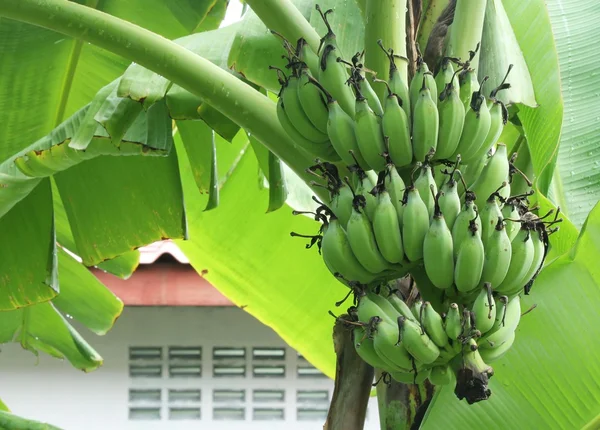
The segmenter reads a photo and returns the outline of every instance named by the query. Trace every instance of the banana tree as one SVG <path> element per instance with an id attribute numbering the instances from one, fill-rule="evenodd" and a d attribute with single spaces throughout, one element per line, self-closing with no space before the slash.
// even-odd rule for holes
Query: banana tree
<path id="1" fill-rule="evenodd" d="M 122 310 L 122 303 L 85 269 L 92 265 L 125 278 L 137 267 L 137 247 L 165 238 L 176 239 L 194 267 L 234 302 L 277 331 L 289 343 L 329 376 L 336 376 L 336 389 L 327 422 L 328 428 L 361 428 L 373 370 L 356 356 L 353 340 L 340 318 L 334 331 L 335 349 L 330 345 L 333 320 L 328 313 L 349 289 L 330 274 L 319 253 L 308 250 L 288 233 L 317 231 L 320 225 L 308 216 L 293 216 L 291 210 L 314 210 L 313 193 L 320 202 L 331 203 L 326 176 L 314 177 L 314 156 L 278 115 L 276 97 L 293 60 L 285 62 L 282 38 L 320 53 L 321 36 L 335 36 L 336 49 L 347 54 L 364 51 L 366 70 L 387 79 L 391 59 L 405 83 L 418 72 L 417 63 L 435 66 L 444 53 L 459 58 L 499 87 L 511 63 L 510 89 L 501 93 L 511 119 L 501 138 L 518 157 L 514 167 L 533 180 L 540 215 L 560 205 L 564 220 L 550 241 L 551 248 L 531 295 L 522 296 L 523 309 L 535 309 L 522 318 L 513 348 L 494 366 L 490 400 L 472 406 L 456 399 L 451 385 L 435 388 L 426 381 L 419 384 L 378 383 L 382 428 L 494 427 L 527 428 L 596 428 L 600 411 L 598 352 L 593 346 L 600 332 L 594 318 L 599 300 L 596 236 L 600 227 L 597 144 L 600 104 L 593 90 L 599 83 L 591 54 L 600 8 L 587 2 L 492 0 L 474 2 L 465 13 L 465 1 L 321 1 L 297 0 L 251 1 L 242 22 L 218 29 L 227 1 L 129 1 L 4 0 L 0 2 L 1 89 L 0 202 L 1 342 L 15 341 L 30 350 L 67 358 L 74 366 L 87 372 L 100 366 L 103 360 L 68 321 L 72 317 L 100 336 L 108 331 Z M 385 102 L 385 85 L 373 86 L 373 92 Z M 306 64 L 316 75 L 320 64 Z M 337 163 L 341 172 L 349 163 Z"/>

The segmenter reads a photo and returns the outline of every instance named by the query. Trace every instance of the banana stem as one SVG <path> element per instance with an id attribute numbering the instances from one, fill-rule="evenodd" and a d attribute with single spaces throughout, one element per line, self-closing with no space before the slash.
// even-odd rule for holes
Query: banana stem
<path id="1" fill-rule="evenodd" d="M 318 34 L 308 21 L 290 0 L 247 0 L 246 2 L 268 28 L 276 31 L 281 34 L 294 45 L 299 38 L 304 38 L 313 51 L 317 52 L 320 42 L 320 38 Z"/>
<path id="2" fill-rule="evenodd" d="M 367 2 L 366 14 L 365 45 L 365 66 L 376 73 L 379 79 L 389 79 L 389 60 L 378 44 L 378 40 L 382 40 L 383 44 L 387 49 L 391 48 L 396 55 L 406 58 L 407 54 L 406 41 L 406 20 L 407 0 L 379 0 Z M 403 82 L 408 82 L 408 65 L 406 60 L 396 58 L 396 64 Z M 383 104 L 386 95 L 384 86 L 378 86 L 375 91 Z"/>
<path id="3" fill-rule="evenodd" d="M 435 392 L 435 386 L 426 381 L 422 384 L 417 385 L 409 384 L 404 384 L 397 382 L 392 379 L 389 386 L 382 381 L 377 384 L 377 393 L 380 423 L 380 428 L 383 430 L 391 429 L 398 430 L 408 430 L 412 428 L 419 428 L 426 411 Z M 381 370 L 376 370 L 376 381 L 381 377 Z"/>
<path id="4" fill-rule="evenodd" d="M 137 63 L 161 75 L 201 98 L 210 105 L 245 129 L 289 166 L 307 183 L 312 179 L 304 170 L 312 164 L 308 155 L 300 151 L 281 126 L 276 115 L 276 106 L 273 101 L 218 66 L 175 43 L 146 29 L 92 8 L 62 0 L 3 0 L 0 4 L 0 15 L 9 18 L 49 29 L 93 44 Z M 314 187 L 315 194 L 328 201 L 327 192 Z"/>
<path id="5" fill-rule="evenodd" d="M 485 13 L 487 0 L 457 0 L 453 23 L 450 28 L 450 32 L 446 56 L 457 57 L 464 61 L 469 60 L 469 51 L 474 51 L 477 45 L 481 43 Z M 471 67 L 477 69 L 480 53 L 480 49 L 471 62 Z"/>

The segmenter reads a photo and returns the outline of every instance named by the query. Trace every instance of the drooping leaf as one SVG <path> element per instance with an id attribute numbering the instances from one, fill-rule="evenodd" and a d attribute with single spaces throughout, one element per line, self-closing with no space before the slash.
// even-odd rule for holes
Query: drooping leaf
<path id="1" fill-rule="evenodd" d="M 57 277 L 57 268 L 58 262 L 56 254 L 55 229 L 52 211 L 52 195 L 49 180 L 45 179 L 39 183 L 30 194 L 13 207 L 7 214 L 0 218 L 0 234 L 2 246 L 0 248 L 0 312 L 15 309 L 49 300 L 58 294 L 59 289 Z"/>
<path id="2" fill-rule="evenodd" d="M 81 323 L 97 334 L 102 335 L 109 331 L 123 310 L 123 302 L 118 298 L 105 286 L 85 267 L 60 248 L 59 253 L 59 279 L 62 291 L 52 301 L 58 310 Z"/>
<path id="3" fill-rule="evenodd" d="M 536 282 L 531 296 L 526 296 L 522 305 L 523 311 L 536 304 L 536 309 L 522 317 L 513 347 L 503 358 L 493 364 L 495 373 L 491 380 L 492 395 L 489 400 L 470 406 L 456 399 L 451 386 L 443 387 L 430 406 L 422 430 L 437 429 L 530 428 L 563 429 L 597 428 L 600 399 L 600 350 L 596 347 L 600 331 L 597 321 L 597 307 L 600 302 L 600 270 L 596 259 L 600 252 L 600 204 L 590 214 L 576 244 L 569 254 L 565 254 L 542 271 Z"/>
<path id="4" fill-rule="evenodd" d="M 58 312 L 52 303 L 46 302 L 7 312 L 0 312 L 0 344 L 12 341 L 19 342 L 24 348 L 36 353 L 43 352 L 58 358 L 66 358 L 73 366 L 86 372 L 94 370 L 102 364 L 102 359 L 99 355 L 70 324 L 67 319 Z"/>
<path id="5" fill-rule="evenodd" d="M 0 399 L 0 411 L 10 412 L 10 410 L 4 402 Z"/>
<path id="6" fill-rule="evenodd" d="M 257 181 L 258 162 L 252 151 L 245 151 L 241 157 L 225 159 L 219 155 L 219 172 L 229 172 L 221 187 L 221 205 L 213 211 L 203 212 L 205 199 L 196 199 L 197 189 L 189 166 L 180 156 L 191 240 L 177 242 L 197 271 L 207 270 L 203 276 L 235 303 L 272 328 L 288 343 L 329 376 L 333 376 L 335 361 L 331 339 L 331 328 L 334 322 L 327 312 L 345 294 L 346 289 L 334 280 L 325 267 L 316 249 L 306 250 L 303 242 L 289 236 L 291 230 L 309 234 L 317 232 L 319 224 L 304 216 L 292 216 L 291 211 L 284 208 L 265 215 L 268 202 L 268 190 L 260 188 Z M 176 145 L 181 144 L 176 136 Z"/>
<path id="7" fill-rule="evenodd" d="M 202 121 L 178 121 L 177 124 L 179 132 L 194 174 L 194 178 L 200 192 L 208 194 L 208 201 L 205 210 L 213 209 L 218 206 L 219 198 L 219 194 L 217 154 L 217 149 L 215 133 L 207 124 Z M 221 145 L 226 145 L 226 142 L 222 142 Z"/>
<path id="8" fill-rule="evenodd" d="M 8 410 L 4 411 L 0 410 L 0 427 L 4 430 L 62 430 L 59 428 L 49 424 L 27 419 L 11 414 Z"/>

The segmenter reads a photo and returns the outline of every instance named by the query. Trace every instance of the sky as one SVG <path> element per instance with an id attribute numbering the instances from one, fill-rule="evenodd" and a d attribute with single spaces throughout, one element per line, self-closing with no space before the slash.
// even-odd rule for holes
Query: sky
<path id="1" fill-rule="evenodd" d="M 243 6 L 239 0 L 230 0 L 227 12 L 224 19 L 221 24 L 221 27 L 223 27 L 233 23 L 241 19 L 242 10 Z"/>

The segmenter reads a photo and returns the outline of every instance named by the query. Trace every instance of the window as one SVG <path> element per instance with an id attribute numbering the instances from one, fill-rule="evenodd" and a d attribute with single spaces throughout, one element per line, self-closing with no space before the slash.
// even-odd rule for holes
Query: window
<path id="1" fill-rule="evenodd" d="M 135 346 L 129 348 L 129 371 L 130 379 L 129 402 L 129 419 L 139 421 L 164 421 L 167 429 L 169 421 L 181 420 L 210 422 L 231 421 L 281 422 L 325 420 L 333 383 L 289 347 L 208 345 L 194 346 L 163 345 L 159 346 Z"/>

